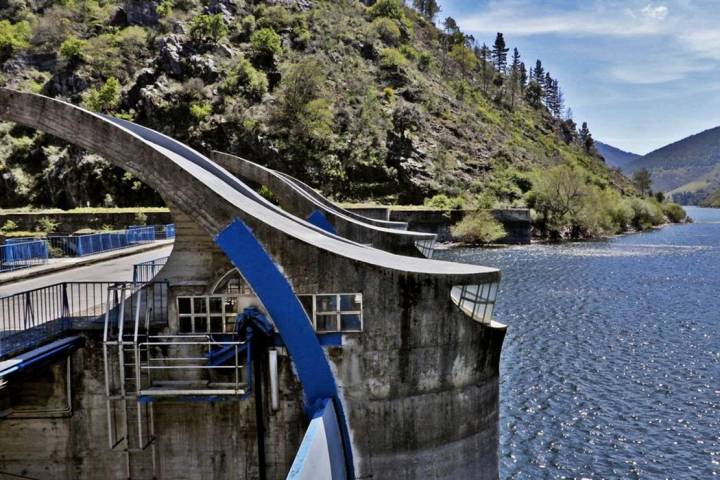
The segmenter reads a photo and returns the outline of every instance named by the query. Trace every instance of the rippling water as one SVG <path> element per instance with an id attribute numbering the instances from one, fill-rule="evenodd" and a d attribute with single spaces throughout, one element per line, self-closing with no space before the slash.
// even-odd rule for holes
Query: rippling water
<path id="1" fill-rule="evenodd" d="M 501 478 L 506 479 L 707 479 L 720 478 L 720 210 L 687 208 L 696 224 L 672 226 L 648 233 L 628 235 L 608 241 L 551 246 L 532 246 L 491 250 L 467 249 L 439 252 L 436 257 L 499 267 L 504 274 L 495 317 L 509 326 L 501 364 Z"/>

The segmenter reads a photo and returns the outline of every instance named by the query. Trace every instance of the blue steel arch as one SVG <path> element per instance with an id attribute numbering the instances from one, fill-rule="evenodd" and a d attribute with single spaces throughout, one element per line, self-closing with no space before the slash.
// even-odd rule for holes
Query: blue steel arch
<path id="1" fill-rule="evenodd" d="M 337 414 L 342 437 L 345 468 L 348 478 L 354 478 L 354 467 L 347 423 L 337 389 L 335 378 L 308 316 L 286 278 L 253 234 L 251 229 L 237 218 L 215 237 L 214 241 L 241 273 L 265 307 L 278 330 L 290 354 L 303 387 L 306 409 L 310 418 L 325 407 L 327 400 L 332 400 Z"/>

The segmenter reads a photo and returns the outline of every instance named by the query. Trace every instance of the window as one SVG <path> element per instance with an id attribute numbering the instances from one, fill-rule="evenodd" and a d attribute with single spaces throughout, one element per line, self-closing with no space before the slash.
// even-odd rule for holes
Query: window
<path id="1" fill-rule="evenodd" d="M 353 294 L 325 294 L 297 295 L 313 325 L 317 333 L 338 332 L 359 332 L 363 330 L 362 307 L 362 294 L 357 293 Z"/>
<path id="2" fill-rule="evenodd" d="M 234 331 L 236 319 L 238 312 L 238 297 L 231 295 L 214 295 L 210 296 L 177 297 L 177 307 L 179 322 L 179 332 L 184 333 L 230 333 Z"/>

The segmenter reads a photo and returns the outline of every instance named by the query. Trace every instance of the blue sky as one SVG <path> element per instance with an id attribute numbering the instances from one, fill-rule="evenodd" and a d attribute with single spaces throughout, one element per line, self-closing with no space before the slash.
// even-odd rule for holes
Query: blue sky
<path id="1" fill-rule="evenodd" d="M 623 149 L 643 154 L 692 134 L 720 125 L 720 0 L 438 0 L 442 8 L 438 23 L 448 16 L 454 17 L 464 32 L 473 34 L 478 41 L 491 44 L 497 31 L 503 32 L 510 47 L 517 47 L 528 66 L 540 57 L 545 67 L 559 81 L 576 122 L 587 121 L 595 138 Z"/>

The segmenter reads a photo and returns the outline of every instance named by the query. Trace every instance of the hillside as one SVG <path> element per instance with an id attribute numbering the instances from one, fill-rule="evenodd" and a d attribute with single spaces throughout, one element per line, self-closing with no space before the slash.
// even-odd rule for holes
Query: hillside
<path id="1" fill-rule="evenodd" d="M 52 96 L 134 121 L 167 134 L 204 151 L 215 149 L 240 155 L 297 176 L 337 199 L 416 204 L 433 195 L 464 196 L 471 204 L 478 195 L 501 204 L 519 205 L 531 185 L 531 172 L 560 164 L 572 164 L 594 185 L 633 192 L 634 188 L 619 173 L 610 171 L 594 150 L 587 130 L 582 140 L 573 121 L 560 118 L 561 103 L 548 109 L 542 86 L 527 79 L 527 69 L 491 64 L 487 50 L 475 48 L 456 27 L 442 31 L 418 13 L 392 0 L 384 0 L 369 8 L 359 1 L 278 0 L 265 2 L 166 0 L 161 2 L 72 0 L 52 5 L 37 1 L 0 3 L 0 53 L 2 85 Z M 34 131 L 0 123 L 0 206 L 161 205 L 161 200 L 131 175 L 112 168 L 101 158 Z M 558 88 L 549 74 L 539 81 Z"/>
<path id="2" fill-rule="evenodd" d="M 595 140 L 595 146 L 598 152 L 605 160 L 606 164 L 612 167 L 618 168 L 624 171 L 632 164 L 632 162 L 641 157 L 641 155 L 625 151 L 607 144 Z"/>
<path id="3" fill-rule="evenodd" d="M 628 173 L 644 168 L 651 172 L 653 189 L 670 193 L 676 201 L 686 204 L 694 204 L 701 201 L 712 192 L 720 188 L 720 126 L 691 136 L 652 152 L 634 162 L 627 169 Z"/>

